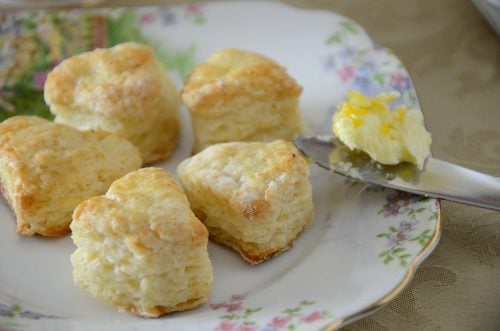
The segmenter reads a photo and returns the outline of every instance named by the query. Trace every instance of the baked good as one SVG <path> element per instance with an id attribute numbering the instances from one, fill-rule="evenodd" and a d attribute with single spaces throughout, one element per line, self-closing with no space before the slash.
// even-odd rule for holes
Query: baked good
<path id="1" fill-rule="evenodd" d="M 179 133 L 179 110 L 180 102 L 177 90 L 164 68 L 155 58 L 153 51 L 148 47 L 137 43 L 127 42 L 108 49 L 99 49 L 73 56 L 63 61 L 49 73 L 44 88 L 44 97 L 55 117 L 55 121 L 83 130 L 100 130 L 115 133 L 126 138 L 139 148 L 144 164 L 165 159 L 171 154 L 177 144 Z"/>
<path id="2" fill-rule="evenodd" d="M 221 142 L 240 141 L 272 141 L 280 138 L 291 140 L 295 134 L 303 132 L 304 128 L 299 106 L 299 97 L 303 89 L 298 84 L 287 72 L 285 68 L 270 58 L 253 52 L 236 49 L 225 49 L 214 54 L 204 63 L 197 66 L 189 76 L 181 93 L 182 99 L 190 113 L 194 136 L 193 152 L 195 153 L 210 145 Z"/>
<path id="3" fill-rule="evenodd" d="M 113 183 L 105 196 L 94 197 L 82 203 L 75 209 L 71 226 L 73 240 L 78 249 L 71 255 L 74 281 L 94 297 L 118 308 L 145 317 L 155 317 L 172 312 L 193 308 L 207 301 L 211 292 L 212 280 L 212 267 L 207 253 L 208 233 L 203 224 L 195 217 L 183 192 L 168 173 L 159 168 L 144 168 L 128 174 Z"/>
<path id="4" fill-rule="evenodd" d="M 261 262 L 289 248 L 300 233 L 312 222 L 314 213 L 308 163 L 299 153 L 293 144 L 283 139 L 272 142 L 243 142 L 221 143 L 208 147 L 201 152 L 182 162 L 178 167 L 178 173 L 194 212 L 207 227 L 211 238 L 238 251 L 244 259 L 253 264 Z"/>
<path id="5" fill-rule="evenodd" d="M 36 233 L 46 236 L 60 236 L 68 233 L 73 209 L 81 202 L 91 197 L 105 192 L 114 180 L 142 166 L 138 149 L 125 139 L 105 133 L 83 132 L 33 116 L 15 116 L 0 123 L 0 183 L 1 191 L 15 213 L 17 220 L 17 233 L 28 236 Z"/>

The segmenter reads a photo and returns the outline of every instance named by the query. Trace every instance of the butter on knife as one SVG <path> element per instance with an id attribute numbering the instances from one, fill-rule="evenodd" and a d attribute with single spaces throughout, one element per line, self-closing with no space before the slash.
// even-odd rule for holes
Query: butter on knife
<path id="1" fill-rule="evenodd" d="M 429 132 L 425 129 L 420 111 L 399 107 L 389 111 L 389 103 L 398 96 L 397 92 L 382 94 L 372 98 L 355 91 L 349 93 L 346 101 L 340 105 L 333 119 L 333 128 L 338 137 L 324 136 L 294 136 L 294 143 L 303 154 L 320 166 L 331 171 L 360 181 L 431 197 L 445 199 L 500 211 L 500 179 L 449 163 L 429 156 L 431 139 Z"/>
<path id="2" fill-rule="evenodd" d="M 382 93 L 374 97 L 365 96 L 361 92 L 353 90 L 347 94 L 347 99 L 339 105 L 338 109 L 333 118 L 332 128 L 338 139 L 351 149 L 364 151 L 374 160 L 383 164 L 390 165 L 397 164 L 401 162 L 409 162 L 415 164 L 418 168 L 422 169 L 426 158 L 430 155 L 431 134 L 426 130 L 421 112 L 416 109 L 410 109 L 404 106 L 399 106 L 391 110 L 389 104 L 400 96 L 399 92 Z"/>

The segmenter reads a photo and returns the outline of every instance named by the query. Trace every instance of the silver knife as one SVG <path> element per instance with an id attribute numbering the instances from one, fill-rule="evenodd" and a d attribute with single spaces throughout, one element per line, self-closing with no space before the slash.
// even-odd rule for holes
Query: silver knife
<path id="1" fill-rule="evenodd" d="M 361 181 L 431 197 L 444 199 L 457 202 L 500 211 L 500 179 L 469 169 L 431 157 L 427 158 L 423 169 L 419 169 L 414 165 L 409 163 L 387 166 L 373 161 L 367 154 L 360 152 L 354 152 L 330 136 L 303 136 L 294 137 L 294 142 L 298 149 L 308 158 L 312 159 L 315 163 L 324 168 L 342 175 Z"/>

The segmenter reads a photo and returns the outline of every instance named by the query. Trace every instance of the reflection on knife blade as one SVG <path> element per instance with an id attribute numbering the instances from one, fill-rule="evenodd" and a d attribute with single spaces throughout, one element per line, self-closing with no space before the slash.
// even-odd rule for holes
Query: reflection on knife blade
<path id="1" fill-rule="evenodd" d="M 397 165 L 382 165 L 370 159 L 367 155 L 360 152 L 353 152 L 333 140 L 332 136 L 295 136 L 294 143 L 304 155 L 322 167 L 339 174 L 365 182 L 406 191 L 412 193 L 464 203 L 491 209 L 500 210 L 500 179 L 469 169 L 430 157 L 428 157 L 422 170 L 410 163 L 401 163 Z"/>

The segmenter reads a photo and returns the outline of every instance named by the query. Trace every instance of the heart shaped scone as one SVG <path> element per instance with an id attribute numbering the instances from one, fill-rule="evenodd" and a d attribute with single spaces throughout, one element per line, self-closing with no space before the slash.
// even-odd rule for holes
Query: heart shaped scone
<path id="1" fill-rule="evenodd" d="M 292 143 L 284 140 L 278 140 L 269 143 L 257 142 L 237 142 L 216 144 L 208 147 L 199 153 L 183 161 L 178 167 L 178 173 L 194 212 L 207 227 L 211 238 L 238 251 L 243 258 L 252 264 L 259 263 L 274 256 L 291 247 L 298 236 L 313 220 L 314 210 L 311 185 L 309 181 L 309 165 Z"/>
<path id="2" fill-rule="evenodd" d="M 71 226 L 73 240 L 77 248 L 71 257 L 74 281 L 97 299 L 112 305 L 123 311 L 128 311 L 144 317 L 155 317 L 175 311 L 180 311 L 196 307 L 208 300 L 212 285 L 212 267 L 207 253 L 208 234 L 207 229 L 194 215 L 189 207 L 189 203 L 182 190 L 170 175 L 160 168 L 144 168 L 128 174 L 112 184 L 106 195 L 92 198 L 82 203 L 75 209 Z"/>
<path id="3" fill-rule="evenodd" d="M 139 168 L 142 163 L 139 152 L 130 142 L 117 136 L 98 132 L 82 132 L 67 126 L 55 123 L 33 116 L 15 116 L 0 123 L 0 185 L 1 191 L 15 213 L 17 220 L 17 234 L 30 236 L 36 233 L 46 236 L 60 236 L 68 233 L 73 209 L 81 202 L 95 195 L 103 194 L 112 182 L 126 174 Z"/>
<path id="4" fill-rule="evenodd" d="M 152 49 L 148 46 L 133 42 L 126 42 L 107 49 L 98 49 L 76 55 L 64 60 L 48 74 L 44 87 L 44 98 L 55 118 L 55 122 L 62 123 L 81 130 L 98 130 L 114 133 L 131 141 L 139 150 L 144 163 L 146 164 L 166 159 L 174 150 L 178 142 L 180 129 L 179 111 L 180 103 L 177 89 L 163 65 L 158 62 Z"/>

